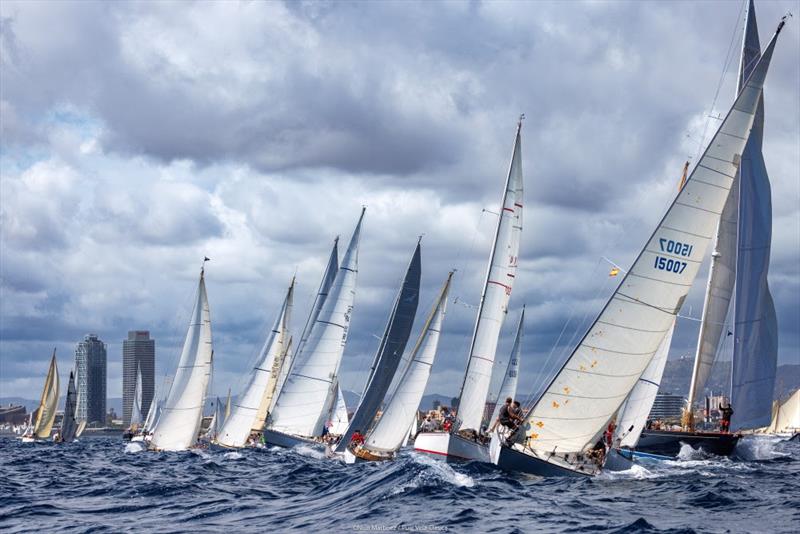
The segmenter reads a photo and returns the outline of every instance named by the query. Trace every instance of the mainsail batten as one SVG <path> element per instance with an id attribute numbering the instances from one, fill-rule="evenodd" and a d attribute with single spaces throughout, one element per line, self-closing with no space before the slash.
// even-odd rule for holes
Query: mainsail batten
<path id="1" fill-rule="evenodd" d="M 488 395 L 499 336 L 505 317 L 516 274 L 522 225 L 523 193 L 523 181 L 521 155 L 521 119 L 517 130 L 498 221 L 470 350 L 468 363 L 459 397 L 458 414 L 462 429 L 480 430 L 486 400 Z"/>

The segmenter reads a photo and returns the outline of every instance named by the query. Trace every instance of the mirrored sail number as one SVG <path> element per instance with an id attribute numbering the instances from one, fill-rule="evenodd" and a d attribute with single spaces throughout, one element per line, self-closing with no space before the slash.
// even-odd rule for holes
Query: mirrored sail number
<path id="1" fill-rule="evenodd" d="M 691 255 L 693 249 L 693 245 L 663 238 L 659 238 L 659 242 L 661 251 L 675 255 L 687 257 Z M 685 270 L 687 263 L 678 259 L 668 258 L 656 255 L 654 259 L 654 268 L 665 271 L 680 274 Z"/>

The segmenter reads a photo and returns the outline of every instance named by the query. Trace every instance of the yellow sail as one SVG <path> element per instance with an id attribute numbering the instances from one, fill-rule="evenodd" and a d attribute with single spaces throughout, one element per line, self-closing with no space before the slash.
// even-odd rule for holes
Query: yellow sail
<path id="1" fill-rule="evenodd" d="M 34 436 L 40 439 L 45 439 L 49 438 L 55 418 L 59 392 L 59 380 L 57 367 L 55 350 L 54 350 L 41 398 L 34 429 Z"/>
<path id="2" fill-rule="evenodd" d="M 267 385 L 253 424 L 252 430 L 259 431 L 263 429 L 267 415 L 277 389 L 278 382 L 281 372 L 282 367 L 291 348 L 292 338 L 290 337 L 285 349 L 276 357 L 273 363 Z M 281 335 L 283 338 L 285 330 L 282 329 Z"/>

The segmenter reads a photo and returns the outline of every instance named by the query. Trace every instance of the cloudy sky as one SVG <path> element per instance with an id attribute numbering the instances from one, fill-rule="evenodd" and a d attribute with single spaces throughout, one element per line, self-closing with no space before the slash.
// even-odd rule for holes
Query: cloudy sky
<path id="1" fill-rule="evenodd" d="M 75 343 L 92 331 L 109 344 L 108 396 L 121 393 L 121 344 L 129 329 L 150 329 L 157 341 L 157 369 L 172 373 L 185 332 L 201 260 L 208 255 L 207 277 L 216 352 L 213 392 L 236 389 L 276 313 L 292 274 L 298 273 L 295 326 L 301 329 L 335 235 L 348 239 L 362 204 L 368 207 L 363 229 L 357 299 L 342 368 L 344 388 L 360 392 L 393 298 L 418 235 L 425 234 L 419 324 L 451 267 L 459 271 L 429 391 L 453 395 L 460 385 L 493 230 L 498 206 L 518 116 L 524 112 L 525 226 L 517 281 L 498 355 L 507 360 L 518 311 L 525 302 L 529 309 L 520 390 L 529 391 L 557 364 L 600 308 L 618 279 L 608 278 L 609 260 L 629 266 L 674 195 L 684 160 L 697 158 L 704 134 L 732 102 L 743 21 L 742 2 L 449 2 L 445 3 L 189 2 L 1 2 L 0 7 L 0 112 L 2 137 L 0 207 L 0 396 L 38 397 L 52 347 L 57 347 L 64 378 L 72 362 Z M 781 363 L 800 363 L 800 26 L 795 18 L 782 33 L 767 81 L 764 153 L 772 184 L 774 225 L 770 281 L 778 312 Z M 800 2 L 781 0 L 756 4 L 763 44 L 787 9 L 800 15 Z M 670 356 L 693 354 L 698 322 L 681 319 Z M 699 318 L 705 279 L 702 273 L 682 313 Z"/>

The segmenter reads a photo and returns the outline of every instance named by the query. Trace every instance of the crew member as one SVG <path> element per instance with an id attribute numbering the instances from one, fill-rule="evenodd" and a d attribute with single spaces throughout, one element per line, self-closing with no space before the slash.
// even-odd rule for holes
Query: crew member
<path id="1" fill-rule="evenodd" d="M 730 423 L 731 417 L 734 412 L 731 406 L 730 401 L 726 406 L 721 409 L 722 418 L 721 419 L 721 432 L 725 433 L 729 432 Z"/>

